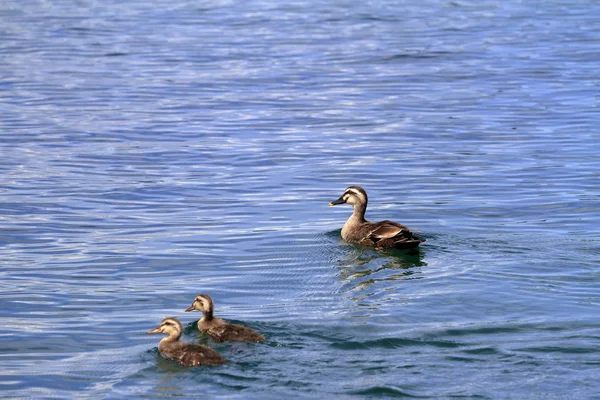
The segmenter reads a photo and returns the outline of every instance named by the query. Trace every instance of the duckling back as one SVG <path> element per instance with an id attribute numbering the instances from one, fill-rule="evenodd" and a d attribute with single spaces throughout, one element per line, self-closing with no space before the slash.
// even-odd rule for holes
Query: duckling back
<path id="1" fill-rule="evenodd" d="M 184 366 L 218 365 L 226 364 L 227 360 L 220 355 L 217 351 L 205 346 L 193 344 L 187 344 L 179 342 L 172 342 L 159 345 L 159 351 L 162 357 L 172 360 Z"/>
<path id="2" fill-rule="evenodd" d="M 265 337 L 251 328 L 241 325 L 227 323 L 210 328 L 205 331 L 208 335 L 216 341 L 221 342 L 233 341 L 240 342 L 264 342 Z"/>

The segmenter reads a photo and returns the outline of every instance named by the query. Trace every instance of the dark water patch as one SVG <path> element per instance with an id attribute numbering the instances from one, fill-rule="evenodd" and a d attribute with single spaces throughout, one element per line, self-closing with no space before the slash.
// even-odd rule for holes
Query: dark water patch
<path id="1" fill-rule="evenodd" d="M 446 341 L 418 340 L 410 339 L 388 338 L 362 342 L 351 341 L 349 340 L 342 343 L 332 343 L 330 346 L 336 349 L 347 350 L 361 350 L 378 348 L 391 349 L 417 346 L 415 347 L 429 346 L 443 348 L 455 348 L 463 346 L 462 344 L 456 342 Z"/>
<path id="2" fill-rule="evenodd" d="M 375 397 L 379 397 L 383 396 L 387 398 L 427 398 L 427 397 L 411 394 L 410 392 L 404 391 L 396 387 L 388 386 L 375 386 L 362 390 L 349 393 L 358 395 L 370 397 L 371 396 Z"/>
<path id="3" fill-rule="evenodd" d="M 488 347 L 479 347 L 481 348 L 469 349 L 463 350 L 463 354 L 464 353 L 471 355 L 494 355 L 499 354 L 498 350 L 494 348 Z"/>
<path id="4" fill-rule="evenodd" d="M 600 352 L 597 348 L 593 347 L 568 347 L 546 346 L 540 346 L 538 347 L 533 347 L 519 348 L 514 350 L 518 351 L 549 354 L 554 353 L 577 354 L 583 354 L 598 353 Z"/>
<path id="5" fill-rule="evenodd" d="M 121 57 L 130 55 L 129 53 L 125 52 L 111 52 L 103 54 L 105 55 L 103 56 L 107 57 Z"/>
<path id="6" fill-rule="evenodd" d="M 445 359 L 451 362 L 464 363 L 469 363 L 467 364 L 474 363 L 480 363 L 482 362 L 485 363 L 489 361 L 486 359 L 482 359 L 473 357 L 457 356 L 447 356 Z"/>
<path id="7" fill-rule="evenodd" d="M 520 331 L 524 331 L 526 329 L 515 327 L 498 326 L 496 327 L 486 327 L 467 329 L 451 329 L 441 332 L 440 336 L 458 336 L 481 335 L 504 334 L 514 334 Z"/>

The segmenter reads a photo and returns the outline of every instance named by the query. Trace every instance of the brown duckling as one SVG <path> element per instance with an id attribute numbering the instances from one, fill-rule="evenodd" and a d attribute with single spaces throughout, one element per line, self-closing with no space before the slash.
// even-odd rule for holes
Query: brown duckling
<path id="1" fill-rule="evenodd" d="M 266 338 L 251 328 L 241 325 L 229 323 L 219 318 L 213 317 L 214 304 L 212 299 L 209 295 L 203 294 L 196 296 L 192 305 L 185 310 L 185 312 L 196 310 L 203 312 L 203 316 L 197 323 L 199 331 L 206 333 L 216 341 L 221 342 L 229 341 L 248 342 L 263 342 Z"/>
<path id="2" fill-rule="evenodd" d="M 184 366 L 217 365 L 225 364 L 228 362 L 218 352 L 206 346 L 201 345 L 184 343 L 179 341 L 182 334 L 182 326 L 178 319 L 173 317 L 163 319 L 159 326 L 147 332 L 149 334 L 162 333 L 167 334 L 167 337 L 162 339 L 158 345 L 158 349 L 162 357 L 172 360 Z"/>
<path id="3" fill-rule="evenodd" d="M 365 216 L 368 200 L 367 192 L 361 186 L 349 186 L 344 192 L 341 197 L 328 204 L 331 206 L 347 203 L 353 205 L 354 209 L 353 213 L 344 225 L 341 232 L 342 239 L 350 243 L 357 243 L 361 245 L 374 247 L 378 249 L 384 249 L 395 248 L 399 249 L 414 248 L 426 240 L 415 236 L 411 230 L 405 226 L 392 221 L 386 220 L 374 223 L 366 220 Z"/>

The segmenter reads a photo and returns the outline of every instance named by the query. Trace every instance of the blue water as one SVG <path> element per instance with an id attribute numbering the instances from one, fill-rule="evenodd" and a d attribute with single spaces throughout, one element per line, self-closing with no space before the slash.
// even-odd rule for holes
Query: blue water
<path id="1" fill-rule="evenodd" d="M 369 398 L 592 399 L 600 394 L 600 134 L 600 51 L 600 3 L 589 1 L 508 2 L 477 1 L 287 2 L 271 1 L 5 1 L 0 4 L 0 277 L 0 398 L 217 398 L 240 399 L 323 398 L 358 399 Z M 200 314 L 182 312 L 199 292 L 213 295 L 218 316 L 252 326 L 268 337 L 266 343 L 214 345 L 230 362 L 227 366 L 189 369 L 164 361 L 157 353 L 158 336 L 144 334 L 166 316 L 178 316 L 186 326 L 185 341 L 198 341 L 192 325 Z M 342 243 L 339 230 L 352 211 L 347 206 L 327 207 L 349 185 L 363 185 L 371 197 L 367 218 L 398 220 L 428 239 L 417 251 L 379 252 Z"/>

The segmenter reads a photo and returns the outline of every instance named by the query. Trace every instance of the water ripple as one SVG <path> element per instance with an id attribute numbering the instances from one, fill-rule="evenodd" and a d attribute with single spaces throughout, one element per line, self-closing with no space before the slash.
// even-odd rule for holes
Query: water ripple
<path id="1" fill-rule="evenodd" d="M 196 398 L 368 397 L 588 398 L 599 392 L 597 381 L 599 214 L 597 69 L 598 4 L 550 2 L 542 6 L 513 2 L 355 2 L 336 3 L 251 1 L 100 2 L 89 0 L 81 8 L 69 3 L 3 2 L 0 57 L 0 127 L 2 131 L 0 177 L 0 267 L 2 387 L 6 398 L 151 398 L 169 396 Z M 264 345 L 217 345 L 231 363 L 209 371 L 179 367 L 157 355 L 157 338 L 143 334 L 166 316 L 177 315 L 187 328 L 184 340 L 196 341 L 193 317 L 181 312 L 201 291 L 213 295 L 219 316 L 255 327 L 269 338 Z M 361 184 L 370 192 L 369 219 L 397 219 L 428 239 L 418 251 L 378 252 L 343 243 L 338 234 L 351 209 L 326 207 L 349 184 Z"/>

